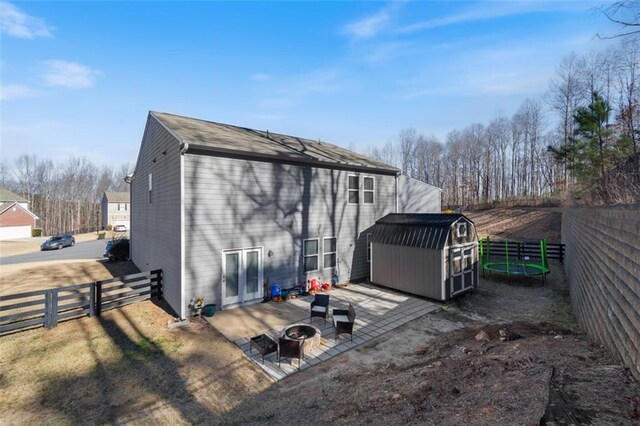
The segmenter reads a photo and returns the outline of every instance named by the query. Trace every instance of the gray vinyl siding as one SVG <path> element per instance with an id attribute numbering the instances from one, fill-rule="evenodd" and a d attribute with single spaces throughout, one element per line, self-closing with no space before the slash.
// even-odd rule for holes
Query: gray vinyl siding
<path id="1" fill-rule="evenodd" d="M 181 314 L 181 308 L 184 303 L 181 292 L 181 212 L 180 167 L 180 151 L 179 142 L 154 118 L 149 116 L 142 142 L 134 177 L 131 186 L 131 248 L 132 260 L 140 270 L 144 271 L 162 268 L 163 272 L 163 296 L 177 314 Z M 153 204 L 148 204 L 148 174 L 152 172 Z"/>
<path id="2" fill-rule="evenodd" d="M 441 190 L 433 186 L 400 174 L 398 178 L 398 213 L 441 213 Z"/>
<path id="3" fill-rule="evenodd" d="M 302 242 L 308 238 L 319 238 L 319 263 L 322 267 L 322 237 L 337 237 L 338 274 L 341 280 L 365 278 L 370 273 L 367 259 L 366 234 L 377 219 L 395 210 L 395 176 L 359 173 L 340 170 L 192 154 L 185 154 L 184 159 L 185 252 L 186 299 L 202 294 L 207 301 L 221 305 L 222 251 L 237 248 L 263 247 L 264 278 L 286 289 L 315 276 L 330 281 L 334 270 L 322 270 L 304 274 L 302 268 Z M 359 175 L 361 189 L 364 176 L 375 176 L 375 205 L 363 204 L 362 189 L 358 205 L 347 204 L 347 175 Z"/>
<path id="4" fill-rule="evenodd" d="M 371 281 L 376 284 L 396 289 L 402 291 L 442 301 L 443 276 L 442 263 L 442 251 L 438 250 L 385 244 L 372 243 L 372 268 Z"/>

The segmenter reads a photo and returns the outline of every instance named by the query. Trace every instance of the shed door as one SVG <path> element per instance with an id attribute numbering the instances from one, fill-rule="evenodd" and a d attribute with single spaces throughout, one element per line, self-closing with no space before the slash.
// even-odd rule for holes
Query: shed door
<path id="1" fill-rule="evenodd" d="M 468 244 L 468 245 L 453 247 L 450 248 L 450 270 L 451 296 L 471 288 L 475 285 L 476 275 L 473 270 L 473 264 L 476 249 L 475 244 Z"/>

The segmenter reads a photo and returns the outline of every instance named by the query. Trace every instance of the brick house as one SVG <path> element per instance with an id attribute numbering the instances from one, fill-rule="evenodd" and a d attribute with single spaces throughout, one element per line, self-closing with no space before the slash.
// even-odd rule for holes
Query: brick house
<path id="1" fill-rule="evenodd" d="M 32 229 L 37 226 L 36 222 L 39 218 L 28 209 L 28 201 L 22 197 L 3 188 L 0 188 L 0 240 L 5 240 L 21 238 L 28 238 L 32 236 Z"/>

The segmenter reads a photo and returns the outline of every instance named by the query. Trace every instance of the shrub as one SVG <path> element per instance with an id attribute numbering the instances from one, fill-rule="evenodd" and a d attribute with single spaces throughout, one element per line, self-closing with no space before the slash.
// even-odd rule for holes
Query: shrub
<path id="1" fill-rule="evenodd" d="M 40 228 L 32 228 L 32 232 L 31 233 L 32 237 L 38 237 L 42 236 L 42 229 Z"/>
<path id="2" fill-rule="evenodd" d="M 122 239 L 114 242 L 113 246 L 110 251 L 110 256 L 109 256 L 111 260 L 120 261 L 129 260 L 129 239 Z"/>
<path id="3" fill-rule="evenodd" d="M 97 239 L 100 240 L 104 240 L 106 235 L 106 232 L 104 231 L 99 231 L 97 234 Z"/>
<path id="4" fill-rule="evenodd" d="M 110 224 L 108 225 L 107 225 L 106 229 L 107 231 L 111 231 L 112 229 L 112 225 Z"/>

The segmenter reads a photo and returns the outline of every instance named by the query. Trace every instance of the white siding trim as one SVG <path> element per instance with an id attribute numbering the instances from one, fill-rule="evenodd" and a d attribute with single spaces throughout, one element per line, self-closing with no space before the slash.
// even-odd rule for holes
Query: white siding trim
<path id="1" fill-rule="evenodd" d="M 442 271 L 441 294 L 441 300 L 444 301 L 446 300 L 446 282 L 450 275 L 445 269 L 445 253 L 448 253 L 448 247 L 444 247 L 441 251 L 442 266 L 441 271 Z"/>
<path id="2" fill-rule="evenodd" d="M 186 319 L 185 304 L 185 266 L 186 262 L 185 249 L 185 200 L 184 181 L 185 183 L 184 174 L 184 154 L 178 153 L 180 157 L 180 269 L 180 285 L 181 299 L 180 316 L 182 319 Z"/>

